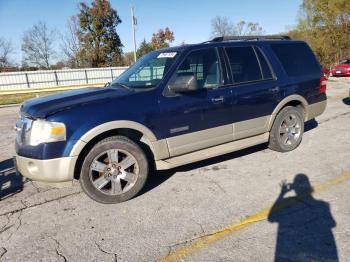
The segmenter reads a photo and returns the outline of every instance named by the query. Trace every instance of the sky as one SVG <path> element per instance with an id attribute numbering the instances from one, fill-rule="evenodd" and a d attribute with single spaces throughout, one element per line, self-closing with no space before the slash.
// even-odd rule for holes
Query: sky
<path id="1" fill-rule="evenodd" d="M 131 1 L 123 0 L 110 0 L 112 7 L 117 10 L 118 14 L 122 21 L 117 27 L 117 31 L 124 46 L 123 52 L 133 51 L 132 38 L 130 7 L 134 6 L 138 23 L 136 33 L 137 44 L 144 40 L 150 40 L 152 34 L 162 28 L 168 27 L 174 32 L 175 40 L 171 45 L 178 45 L 184 42 L 188 44 L 201 42 L 209 39 L 211 30 L 211 20 L 218 15 L 227 17 L 233 22 L 237 23 L 242 20 L 259 23 L 263 27 L 265 34 L 274 34 L 283 32 L 296 24 L 297 14 L 302 0 L 218 0 L 214 1 L 206 0 L 135 0 Z M 17 63 L 21 63 L 21 42 L 24 32 L 40 21 L 45 22 L 49 28 L 53 29 L 60 33 L 65 33 L 67 20 L 72 16 L 79 13 L 79 4 L 82 0 L 0 0 L 0 36 L 11 41 L 15 48 L 15 53 L 11 58 Z M 91 0 L 82 1 L 90 4 Z M 59 37 L 56 44 L 59 48 Z"/>

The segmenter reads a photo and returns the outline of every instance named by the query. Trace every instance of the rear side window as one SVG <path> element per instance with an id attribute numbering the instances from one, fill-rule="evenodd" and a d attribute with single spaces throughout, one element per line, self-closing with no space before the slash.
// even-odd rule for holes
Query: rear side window
<path id="1" fill-rule="evenodd" d="M 235 83 L 239 83 L 246 82 L 262 80 L 262 76 L 259 64 L 253 48 L 250 46 L 246 47 L 231 47 L 225 48 L 230 64 L 233 77 Z"/>
<path id="2" fill-rule="evenodd" d="M 273 77 L 269 64 L 267 62 L 265 57 L 259 48 L 255 48 L 258 58 L 260 62 L 261 69 L 263 76 L 263 77 L 265 80 L 270 79 L 274 78 Z"/>
<path id="3" fill-rule="evenodd" d="M 278 58 L 288 76 L 293 77 L 311 75 L 316 74 L 320 74 L 321 72 L 320 66 L 310 48 L 304 43 L 293 43 L 289 44 L 271 44 L 272 49 Z"/>

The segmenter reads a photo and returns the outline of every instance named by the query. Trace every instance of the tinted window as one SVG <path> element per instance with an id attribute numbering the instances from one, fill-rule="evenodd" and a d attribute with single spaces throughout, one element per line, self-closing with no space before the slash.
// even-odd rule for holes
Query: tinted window
<path id="1" fill-rule="evenodd" d="M 314 55 L 309 47 L 304 43 L 291 43 L 289 44 L 271 44 L 272 48 L 275 53 L 280 61 L 288 76 L 293 76 L 291 77 L 317 74 L 321 74 L 321 70 L 319 65 Z"/>
<path id="2" fill-rule="evenodd" d="M 260 67 L 254 51 L 252 47 L 230 47 L 225 49 L 228 56 L 234 81 L 235 83 L 247 82 L 251 81 L 262 80 L 262 77 Z"/>
<path id="3" fill-rule="evenodd" d="M 350 64 L 350 59 L 346 59 L 344 60 L 343 60 L 339 63 L 342 64 Z"/>
<path id="4" fill-rule="evenodd" d="M 178 69 L 177 75 L 194 75 L 197 80 L 199 88 L 209 88 L 218 87 L 220 83 L 220 72 L 219 61 L 217 57 L 216 50 L 214 49 L 202 49 L 204 50 L 199 50 L 192 52 L 187 56 Z"/>
<path id="5" fill-rule="evenodd" d="M 267 62 L 265 56 L 264 56 L 259 48 L 254 49 L 256 50 L 257 55 L 260 62 L 261 69 L 263 76 L 264 79 L 271 79 L 273 78 L 272 73 L 270 67 Z"/>

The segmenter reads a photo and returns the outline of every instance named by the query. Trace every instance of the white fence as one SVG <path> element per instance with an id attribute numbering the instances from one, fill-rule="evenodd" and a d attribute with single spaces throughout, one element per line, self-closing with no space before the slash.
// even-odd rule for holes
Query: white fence
<path id="1" fill-rule="evenodd" d="M 54 70 L 38 71 L 30 71 L 16 72 L 0 73 L 0 90 L 9 90 L 37 88 L 45 88 L 78 85 L 85 85 L 110 82 L 127 69 L 127 67 L 110 67 L 108 68 L 97 68 L 75 69 Z"/>

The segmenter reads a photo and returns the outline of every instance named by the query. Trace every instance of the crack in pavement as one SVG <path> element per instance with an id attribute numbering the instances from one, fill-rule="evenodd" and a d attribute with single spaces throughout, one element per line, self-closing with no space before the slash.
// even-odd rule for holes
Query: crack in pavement
<path id="1" fill-rule="evenodd" d="M 10 218 L 8 218 L 12 215 L 7 215 L 6 217 L 7 221 L 5 225 L 0 229 L 0 234 L 4 232 L 13 226 L 14 225 L 8 226 L 10 222 Z"/>
<path id="2" fill-rule="evenodd" d="M 1 249 L 0 254 L 0 260 L 1 260 L 3 256 L 7 253 L 7 249 L 5 247 L 1 247 L 0 251 Z"/>
<path id="3" fill-rule="evenodd" d="M 116 253 L 110 252 L 107 251 L 102 248 L 101 245 L 96 242 L 95 243 L 95 244 L 99 250 L 103 253 L 110 255 L 114 255 L 114 260 L 112 261 L 117 262 L 118 260 L 118 255 Z"/>
<path id="4" fill-rule="evenodd" d="M 23 202 L 23 200 L 21 200 L 23 207 L 18 208 L 14 210 L 10 211 L 0 214 L 0 218 L 1 216 L 10 215 L 8 214 L 12 215 L 16 213 L 21 212 L 23 210 L 29 209 L 35 207 L 40 206 L 44 204 L 49 203 L 54 201 L 59 200 L 82 193 L 83 192 L 74 192 L 74 193 L 62 196 L 58 198 L 56 198 L 35 204 L 31 205 L 28 205 Z"/>
<path id="5" fill-rule="evenodd" d="M 62 247 L 62 246 L 58 240 L 50 236 L 51 239 L 55 242 L 56 246 L 55 250 L 57 255 L 63 259 L 65 261 L 63 262 L 67 262 L 68 261 L 65 255 L 60 251 L 60 247 Z"/>
<path id="6" fill-rule="evenodd" d="M 205 232 L 205 231 L 202 225 L 200 225 L 202 224 L 198 222 L 192 218 L 190 219 L 201 228 L 201 233 L 199 234 L 204 234 Z"/>
<path id="7" fill-rule="evenodd" d="M 346 113 L 342 113 L 338 115 L 337 115 L 327 118 L 323 119 L 323 120 L 318 122 L 318 124 L 322 124 L 330 121 L 341 117 L 344 116 L 345 116 L 350 114 L 350 112 L 344 112 Z"/>
<path id="8" fill-rule="evenodd" d="M 14 231 L 10 233 L 9 238 L 8 236 L 7 241 L 10 240 L 10 239 L 19 229 L 22 225 L 22 220 L 21 215 L 22 217 L 23 210 L 21 210 L 17 218 L 19 222 L 17 227 Z M 14 226 L 13 224 L 11 227 Z"/>

